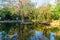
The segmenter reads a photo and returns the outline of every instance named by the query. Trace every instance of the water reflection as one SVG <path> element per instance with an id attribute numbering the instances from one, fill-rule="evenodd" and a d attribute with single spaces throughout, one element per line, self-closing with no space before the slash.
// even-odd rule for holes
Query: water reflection
<path id="1" fill-rule="evenodd" d="M 57 33 L 51 33 L 50 36 L 50 40 L 55 40 L 56 34 Z"/>
<path id="2" fill-rule="evenodd" d="M 0 32 L 1 30 L 0 35 L 0 40 L 3 40 L 1 39 L 6 40 L 48 40 L 48 38 L 43 35 L 43 32 L 38 31 L 34 29 L 34 25 L 22 25 L 19 23 L 2 23 L 0 26 Z M 55 40 L 55 39 L 54 35 L 56 34 L 52 34 L 48 37 L 50 37 L 50 40 Z M 52 37 L 52 35 L 53 35 L 53 36 Z"/>

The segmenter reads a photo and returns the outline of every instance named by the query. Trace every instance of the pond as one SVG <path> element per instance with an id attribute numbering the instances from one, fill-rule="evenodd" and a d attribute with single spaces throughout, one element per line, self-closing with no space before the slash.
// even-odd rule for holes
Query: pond
<path id="1" fill-rule="evenodd" d="M 51 33 L 46 35 L 49 35 L 46 37 L 43 33 L 43 31 L 39 31 L 36 29 L 37 27 L 35 29 L 34 25 L 29 24 L 31 25 L 23 25 L 19 23 L 1 23 L 0 26 L 0 40 L 56 40 L 56 33 Z"/>

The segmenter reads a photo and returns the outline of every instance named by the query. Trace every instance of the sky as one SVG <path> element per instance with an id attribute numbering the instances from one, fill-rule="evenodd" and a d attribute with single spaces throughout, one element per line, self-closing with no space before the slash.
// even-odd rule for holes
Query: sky
<path id="1" fill-rule="evenodd" d="M 31 0 L 31 2 L 36 3 L 36 7 L 38 7 L 42 5 L 47 5 L 49 2 L 51 5 L 55 5 L 56 4 L 55 0 Z"/>
<path id="2" fill-rule="evenodd" d="M 30 1 L 36 4 L 36 7 L 38 7 L 42 5 L 47 5 L 49 2 L 52 6 L 53 5 L 55 4 L 55 0 L 32 0 Z M 0 6 L 2 6 L 2 3 L 0 1 Z M 3 3 L 8 5 L 8 3 L 7 2 Z M 15 4 L 15 3 L 14 2 L 14 4 Z"/>

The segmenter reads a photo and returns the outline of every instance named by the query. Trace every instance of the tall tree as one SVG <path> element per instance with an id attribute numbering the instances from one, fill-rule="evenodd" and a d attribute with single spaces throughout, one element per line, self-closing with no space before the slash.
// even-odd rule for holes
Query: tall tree
<path id="1" fill-rule="evenodd" d="M 46 6 L 41 6 L 39 12 L 40 12 L 40 16 L 39 14 L 38 17 L 41 21 L 41 19 L 46 20 L 50 20 L 51 16 L 51 5 L 50 4 Z"/>
<path id="2" fill-rule="evenodd" d="M 33 7 L 30 1 L 31 0 L 18 0 L 18 6 L 17 7 L 18 11 L 16 12 L 21 12 L 18 14 L 22 16 L 22 21 L 24 21 L 24 15 L 26 14 L 27 10 L 31 10 L 32 6 Z"/>

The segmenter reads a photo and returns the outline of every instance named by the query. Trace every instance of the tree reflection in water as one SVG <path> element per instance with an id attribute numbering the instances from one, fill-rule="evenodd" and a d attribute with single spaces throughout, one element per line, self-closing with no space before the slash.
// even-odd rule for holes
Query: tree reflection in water
<path id="1" fill-rule="evenodd" d="M 11 39 L 15 38 L 17 38 L 19 40 L 46 40 L 44 39 L 49 40 L 45 37 L 44 37 L 43 33 L 39 31 L 35 30 L 39 27 L 35 27 L 34 25 L 23 25 L 19 23 L 4 23 L 0 25 L 0 31 L 2 31 L 3 33 L 3 30 L 5 34 L 6 33 L 8 35 L 13 35 L 13 37 L 11 38 L 10 36 Z M 39 24 L 39 26 L 40 26 L 40 25 Z"/>
<path id="2" fill-rule="evenodd" d="M 9 35 L 13 35 L 16 36 L 13 34 L 16 34 L 14 33 L 19 32 L 17 33 L 16 37 L 20 39 L 21 40 L 28 40 L 30 36 L 33 36 L 34 34 L 33 26 L 31 25 L 22 25 L 18 23 L 17 24 L 15 23 L 4 23 L 0 25 L 0 31 L 2 31 L 3 32 L 4 30 L 4 34 L 5 33 Z"/>

